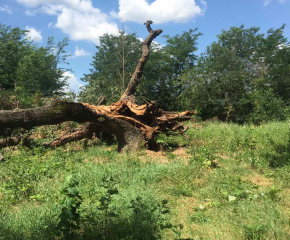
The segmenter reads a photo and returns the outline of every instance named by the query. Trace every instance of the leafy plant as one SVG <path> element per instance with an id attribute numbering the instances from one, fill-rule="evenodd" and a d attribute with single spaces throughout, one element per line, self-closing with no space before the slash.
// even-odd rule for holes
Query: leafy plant
<path id="1" fill-rule="evenodd" d="M 65 186 L 61 192 L 63 196 L 63 198 L 59 206 L 61 208 L 61 212 L 59 216 L 59 222 L 57 226 L 59 233 L 62 233 L 65 238 L 68 239 L 72 239 L 76 230 L 80 229 L 80 215 L 78 211 L 82 202 L 82 198 L 78 190 L 78 182 L 74 180 L 72 175 L 70 175 L 66 177 Z"/>
<path id="2" fill-rule="evenodd" d="M 193 157 L 190 162 L 191 164 L 195 162 L 201 163 L 203 167 L 210 168 L 208 167 L 213 167 L 213 168 L 217 167 L 217 163 L 216 160 L 217 158 L 215 154 L 215 149 L 204 145 L 198 148 L 197 147 L 193 147 L 191 151 L 193 155 Z"/>
<path id="3" fill-rule="evenodd" d="M 172 228 L 172 224 L 169 222 L 168 217 L 170 213 L 169 207 L 167 206 L 168 202 L 167 200 L 164 200 L 159 204 L 150 207 L 146 206 L 144 199 L 142 197 L 138 197 L 131 201 L 131 205 L 130 207 L 133 211 L 133 226 L 131 235 L 132 239 L 140 239 L 144 233 L 145 228 L 151 232 L 147 233 L 151 240 L 158 239 L 162 239 L 160 234 L 160 230 L 168 229 Z"/>
<path id="4" fill-rule="evenodd" d="M 118 190 L 116 186 L 116 182 L 114 180 L 112 176 L 108 178 L 104 177 L 100 186 L 105 189 L 105 193 L 101 196 L 100 201 L 99 199 L 100 205 L 96 208 L 103 213 L 103 218 L 102 235 L 103 239 L 108 239 L 109 237 L 110 232 L 109 225 L 112 221 L 112 220 L 118 216 L 115 212 L 114 209 L 110 209 L 110 207 L 114 195 L 118 194 Z"/>
<path id="5" fill-rule="evenodd" d="M 180 225 L 174 226 L 173 225 L 172 230 L 176 236 L 175 236 L 174 240 L 192 240 L 194 239 L 188 238 L 182 238 L 182 232 L 183 228 L 184 228 L 182 224 L 178 224 Z"/>
<path id="6" fill-rule="evenodd" d="M 276 188 L 277 187 L 272 187 L 266 194 L 267 198 L 268 197 L 273 201 L 275 201 L 280 200 L 279 192 L 281 192 L 281 190 Z"/>

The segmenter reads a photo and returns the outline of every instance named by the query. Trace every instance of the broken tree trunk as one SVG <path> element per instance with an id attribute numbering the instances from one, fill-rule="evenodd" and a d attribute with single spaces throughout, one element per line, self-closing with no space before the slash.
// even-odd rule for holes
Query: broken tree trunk
<path id="1" fill-rule="evenodd" d="M 86 124 L 84 128 L 89 132 L 102 131 L 116 135 L 119 143 L 119 150 L 123 150 L 125 146 L 129 149 L 135 149 L 151 141 L 159 134 L 170 130 L 182 133 L 187 129 L 177 122 L 189 120 L 195 111 L 186 111 L 182 113 L 168 112 L 158 109 L 154 102 L 139 106 L 127 100 L 121 100 L 109 106 L 97 106 L 85 103 L 78 103 L 59 101 L 55 100 L 43 107 L 29 109 L 0 111 L 0 124 L 1 128 L 19 128 L 30 129 L 37 126 L 58 124 L 67 121 L 72 121 L 80 123 L 90 122 L 92 124 Z M 52 145 L 58 146 L 62 144 L 56 143 L 62 141 L 66 142 L 70 138 L 64 137 L 56 140 Z M 85 131 L 75 132 L 76 139 L 81 139 Z"/>
<path id="2" fill-rule="evenodd" d="M 146 102 L 146 104 L 140 106 L 136 104 L 134 94 L 136 89 L 143 74 L 143 70 L 150 53 L 150 46 L 154 38 L 161 34 L 162 30 L 159 29 L 155 31 L 151 29 L 152 20 L 148 20 L 145 24 L 149 32 L 148 36 L 143 43 L 143 52 L 142 56 L 138 62 L 136 69 L 127 88 L 119 101 L 108 106 L 100 105 L 95 106 L 87 103 L 78 103 L 61 101 L 55 100 L 44 106 L 39 108 L 5 111 L 0 111 L 0 129 L 9 128 L 19 128 L 30 129 L 37 126 L 58 124 L 67 121 L 72 121 L 80 123 L 85 123 L 82 129 L 54 140 L 47 144 L 54 147 L 62 145 L 68 142 L 90 137 L 96 132 L 104 132 L 116 135 L 118 142 L 118 147 L 120 151 L 126 149 L 133 150 L 145 145 L 148 149 L 158 134 L 173 131 L 179 133 L 183 133 L 188 129 L 179 123 L 191 119 L 196 111 L 187 111 L 180 113 L 164 111 L 158 108 L 155 102 Z M 99 103 L 102 104 L 105 98 Z"/>
<path id="3" fill-rule="evenodd" d="M 76 129 L 73 133 L 67 134 L 58 138 L 54 139 L 50 142 L 45 144 L 46 146 L 51 147 L 56 147 L 61 146 L 65 144 L 70 142 L 77 141 L 87 138 L 88 139 L 92 138 L 95 133 L 98 132 L 102 131 L 100 125 L 96 123 L 92 122 L 87 122 L 80 128 Z M 99 102 L 98 105 L 102 105 L 105 104 L 106 100 L 106 98 L 104 95 Z"/>

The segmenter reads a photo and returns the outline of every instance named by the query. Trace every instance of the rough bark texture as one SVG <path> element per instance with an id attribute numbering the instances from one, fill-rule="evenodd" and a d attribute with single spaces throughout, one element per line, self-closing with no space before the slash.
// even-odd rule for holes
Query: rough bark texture
<path id="1" fill-rule="evenodd" d="M 89 104 L 58 101 L 53 101 L 46 106 L 32 109 L 25 109 L 13 111 L 0 111 L 0 128 L 17 128 L 21 127 L 27 130 L 37 126 L 58 124 L 67 121 L 72 121 L 80 123 L 89 122 L 96 123 L 94 125 L 105 132 L 115 134 L 118 140 L 120 150 L 126 146 L 131 147 L 138 148 L 142 141 L 143 137 L 141 132 L 137 128 L 126 121 L 122 121 L 122 117 L 116 114 L 115 110 L 118 106 L 96 106 Z M 86 125 L 84 131 L 78 132 L 74 134 L 75 139 L 80 139 L 83 133 L 88 133 L 85 131 L 93 131 L 89 128 L 93 125 Z M 59 139 L 58 142 L 65 142 L 69 139 L 65 137 L 63 139 Z M 58 146 L 57 140 L 53 145 Z"/>
<path id="2" fill-rule="evenodd" d="M 103 97 L 97 106 L 85 103 L 81 103 L 67 102 L 55 100 L 44 106 L 39 108 L 5 111 L 0 111 L 0 129 L 11 128 L 11 129 L 21 127 L 25 129 L 30 129 L 37 126 L 58 124 L 67 121 L 72 121 L 80 123 L 85 123 L 82 128 L 73 133 L 61 137 L 53 140 L 46 145 L 56 147 L 72 141 L 76 141 L 85 138 L 89 138 L 96 132 L 104 132 L 117 135 L 119 150 L 134 150 L 146 145 L 148 148 L 158 134 L 173 131 L 181 134 L 189 129 L 178 123 L 183 121 L 190 120 L 196 111 L 187 111 L 180 113 L 164 111 L 158 108 L 155 102 L 149 102 L 140 106 L 136 104 L 134 94 L 142 76 L 144 67 L 150 53 L 149 48 L 154 38 L 161 34 L 162 30 L 159 29 L 155 31 L 151 29 L 152 20 L 148 20 L 145 24 L 149 32 L 148 36 L 143 43 L 143 53 L 137 65 L 134 73 L 127 88 L 119 101 L 108 106 L 100 105 L 105 103 L 105 97 Z M 18 144 L 22 140 L 9 138 L 11 140 L 4 140 L 0 141 L 0 147 Z"/>

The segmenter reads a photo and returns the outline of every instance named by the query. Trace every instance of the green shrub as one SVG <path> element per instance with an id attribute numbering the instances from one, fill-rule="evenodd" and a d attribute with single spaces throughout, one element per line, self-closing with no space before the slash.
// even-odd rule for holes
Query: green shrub
<path id="1" fill-rule="evenodd" d="M 286 120 L 289 115 L 289 108 L 288 108 L 283 100 L 275 95 L 271 89 L 270 90 L 256 91 L 253 95 L 253 111 L 251 112 L 249 120 L 254 123 L 257 124 L 274 121 L 282 121 Z"/>

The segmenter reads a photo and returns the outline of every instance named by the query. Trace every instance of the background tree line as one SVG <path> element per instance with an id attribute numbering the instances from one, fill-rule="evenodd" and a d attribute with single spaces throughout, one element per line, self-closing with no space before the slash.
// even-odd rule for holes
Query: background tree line
<path id="1" fill-rule="evenodd" d="M 221 120 L 240 123 L 251 122 L 257 124 L 268 121 L 279 120 L 284 120 L 289 116 L 290 92 L 290 43 L 283 33 L 285 25 L 277 29 L 271 29 L 263 35 L 258 27 L 246 28 L 242 25 L 225 30 L 217 36 L 217 40 L 207 47 L 206 51 L 199 56 L 196 54 L 199 35 L 196 28 L 172 37 L 165 36 L 167 42 L 163 45 L 153 44 L 137 94 L 138 102 L 142 103 L 146 100 L 156 101 L 160 107 L 166 110 L 182 111 L 188 109 L 196 109 L 199 117 L 203 120 L 216 117 Z M 23 37 L 26 31 L 1 25 L 0 30 L 0 83 L 2 87 L 1 95 L 9 93 L 21 100 L 21 107 L 28 107 L 32 105 L 35 96 L 48 97 L 65 95 L 64 89 L 66 82 L 62 75 L 65 69 L 59 68 L 59 63 L 64 62 L 66 57 L 64 48 L 68 43 L 66 39 L 55 47 L 52 39 L 49 39 L 47 47 L 39 47 Z M 118 36 L 108 35 L 101 37 L 99 46 L 93 58 L 92 67 L 89 74 L 85 74 L 82 80 L 87 83 L 79 94 L 79 100 L 96 104 L 102 96 L 106 96 L 109 104 L 118 100 L 126 87 L 141 55 L 141 43 L 136 34 L 126 34 L 122 30 Z M 7 107 L 0 102 L 2 109 Z"/>

